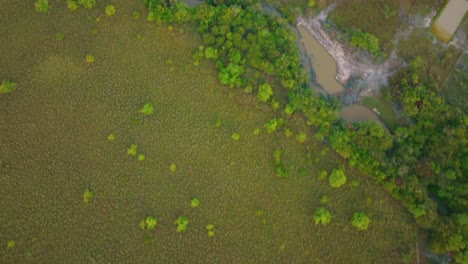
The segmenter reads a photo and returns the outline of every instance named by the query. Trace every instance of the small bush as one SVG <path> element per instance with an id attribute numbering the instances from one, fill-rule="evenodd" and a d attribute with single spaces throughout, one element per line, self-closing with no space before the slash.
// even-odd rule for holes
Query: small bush
<path id="1" fill-rule="evenodd" d="M 138 160 L 141 161 L 145 160 L 145 158 L 146 158 L 144 154 L 139 154 L 138 156 Z"/>
<path id="2" fill-rule="evenodd" d="M 351 220 L 351 224 L 357 229 L 360 231 L 362 231 L 367 230 L 369 225 L 371 222 L 371 220 L 362 212 L 358 212 L 354 213 Z"/>
<path id="3" fill-rule="evenodd" d="M 36 12 L 43 13 L 47 13 L 50 7 L 49 2 L 48 0 L 37 0 L 34 4 Z"/>
<path id="4" fill-rule="evenodd" d="M 277 163 L 274 168 L 275 170 L 276 175 L 281 178 L 288 178 L 289 174 L 285 167 L 282 163 Z"/>
<path id="5" fill-rule="evenodd" d="M 73 0 L 67 0 L 66 3 L 67 7 L 70 11 L 74 11 L 78 8 L 78 4 Z"/>
<path id="6" fill-rule="evenodd" d="M 152 104 L 151 103 L 147 103 L 138 111 L 141 113 L 147 116 L 152 115 L 154 112 L 154 108 Z"/>
<path id="7" fill-rule="evenodd" d="M 82 5 L 84 8 L 88 9 L 92 9 L 96 4 L 96 0 L 78 0 L 78 4 Z"/>
<path id="8" fill-rule="evenodd" d="M 140 220 L 139 226 L 141 229 L 145 229 L 150 230 L 154 229 L 157 224 L 157 219 L 155 217 L 151 216 L 147 216 L 146 218 Z"/>
<path id="9" fill-rule="evenodd" d="M 95 62 L 94 61 L 95 59 L 93 55 L 91 54 L 87 54 L 85 58 L 85 61 L 89 63 Z"/>
<path id="10" fill-rule="evenodd" d="M 207 224 L 206 227 L 207 233 L 209 237 L 214 237 L 215 234 L 214 229 L 214 225 L 212 224 Z"/>
<path id="11" fill-rule="evenodd" d="M 258 94 L 257 95 L 259 99 L 263 102 L 267 102 L 273 94 L 273 91 L 270 85 L 266 83 L 260 85 L 258 90 Z"/>
<path id="12" fill-rule="evenodd" d="M 329 180 L 330 187 L 337 188 L 341 186 L 346 183 L 346 177 L 343 170 L 341 169 L 334 169 L 330 175 Z"/>
<path id="13" fill-rule="evenodd" d="M 116 138 L 114 134 L 110 133 L 107 137 L 107 140 L 110 141 L 114 141 Z"/>
<path id="14" fill-rule="evenodd" d="M 241 136 L 237 133 L 233 133 L 231 136 L 232 140 L 237 141 L 239 141 L 240 137 Z"/>
<path id="15" fill-rule="evenodd" d="M 131 144 L 130 147 L 127 148 L 127 155 L 132 156 L 136 156 L 137 154 L 137 145 L 135 144 Z"/>
<path id="16" fill-rule="evenodd" d="M 261 132 L 262 131 L 258 128 L 255 128 L 253 132 L 254 135 L 259 135 Z"/>
<path id="17" fill-rule="evenodd" d="M 13 240 L 11 240 L 7 242 L 7 249 L 11 249 L 15 247 L 16 246 L 16 242 Z"/>
<path id="18" fill-rule="evenodd" d="M 316 210 L 313 218 L 316 225 L 318 224 L 325 225 L 329 224 L 331 222 L 332 216 L 329 210 L 323 207 L 321 207 L 317 209 Z"/>
<path id="19" fill-rule="evenodd" d="M 16 83 L 5 80 L 4 80 L 0 86 L 0 94 L 3 94 L 10 93 L 16 90 Z"/>
<path id="20" fill-rule="evenodd" d="M 157 219 L 152 216 L 147 216 L 145 220 L 146 226 L 147 229 L 150 230 L 154 229 L 157 224 Z"/>
<path id="21" fill-rule="evenodd" d="M 140 18 L 141 16 L 139 12 L 138 11 L 134 11 L 132 14 L 132 18 L 135 20 L 141 19 Z"/>
<path id="22" fill-rule="evenodd" d="M 320 200 L 320 204 L 324 205 L 325 204 L 329 201 L 329 198 L 325 195 L 323 195 Z"/>
<path id="23" fill-rule="evenodd" d="M 107 5 L 105 8 L 105 13 L 107 16 L 111 16 L 115 14 L 116 12 L 116 10 L 114 6 L 112 5 Z"/>
<path id="24" fill-rule="evenodd" d="M 303 132 L 301 132 L 297 134 L 296 137 L 296 141 L 300 143 L 304 143 L 307 139 L 307 134 Z"/>
<path id="25" fill-rule="evenodd" d="M 57 32 L 55 36 L 55 38 L 58 42 L 59 41 L 63 40 L 64 36 L 61 32 Z"/>
<path id="26" fill-rule="evenodd" d="M 194 197 L 191 201 L 191 207 L 194 208 L 198 207 L 200 205 L 200 201 L 199 199 L 195 197 L 195 199 Z"/>
<path id="27" fill-rule="evenodd" d="M 182 216 L 180 217 L 174 221 L 174 223 L 177 227 L 176 228 L 176 232 L 181 233 L 181 232 L 185 232 L 187 229 L 187 228 L 189 221 L 186 217 Z"/>
<path id="28" fill-rule="evenodd" d="M 169 168 L 172 173 L 174 173 L 175 172 L 177 168 L 176 164 L 172 163 Z"/>
<path id="29" fill-rule="evenodd" d="M 93 193 L 89 188 L 86 188 L 83 194 L 83 201 L 85 204 L 89 204 L 89 203 L 92 199 L 94 194 Z"/>

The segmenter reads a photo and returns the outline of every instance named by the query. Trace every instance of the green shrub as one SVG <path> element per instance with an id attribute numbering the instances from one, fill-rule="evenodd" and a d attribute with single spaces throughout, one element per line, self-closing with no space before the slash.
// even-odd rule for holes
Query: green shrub
<path id="1" fill-rule="evenodd" d="M 358 212 L 354 213 L 351 220 L 351 224 L 357 229 L 360 231 L 362 231 L 367 230 L 369 225 L 371 222 L 371 220 L 362 212 Z"/>
<path id="2" fill-rule="evenodd" d="M 263 102 L 267 102 L 273 94 L 273 91 L 271 87 L 268 83 L 263 83 L 265 84 L 260 85 L 258 90 L 258 94 L 257 95 L 259 99 Z"/>
<path id="3" fill-rule="evenodd" d="M 141 161 L 145 160 L 145 158 L 146 158 L 144 154 L 139 154 L 138 156 L 138 160 Z"/>
<path id="4" fill-rule="evenodd" d="M 177 168 L 176 164 L 172 163 L 169 168 L 172 173 L 174 173 L 175 172 Z"/>
<path id="5" fill-rule="evenodd" d="M 92 9 L 96 4 L 96 0 L 78 0 L 78 4 L 82 5 L 84 8 L 88 9 Z"/>
<path id="6" fill-rule="evenodd" d="M 200 201 L 199 199 L 195 197 L 195 199 L 194 197 L 191 201 L 191 207 L 194 208 L 198 207 L 200 205 Z"/>
<path id="7" fill-rule="evenodd" d="M 157 221 L 155 217 L 151 216 L 147 216 L 145 220 L 146 226 L 147 229 L 150 230 L 154 229 L 157 224 Z"/>
<path id="8" fill-rule="evenodd" d="M 325 204 L 329 201 L 329 198 L 325 195 L 323 195 L 320 200 L 320 204 L 324 205 Z"/>
<path id="9" fill-rule="evenodd" d="M 151 103 L 147 103 L 138 111 L 141 113 L 148 116 L 148 115 L 152 115 L 154 112 L 154 108 L 152 104 Z"/>
<path id="10" fill-rule="evenodd" d="M 322 181 L 326 179 L 328 175 L 328 173 L 324 170 L 320 170 L 318 177 L 319 180 Z"/>
<path id="11" fill-rule="evenodd" d="M 132 18 L 135 20 L 141 19 L 140 18 L 141 16 L 139 12 L 138 11 L 134 11 L 132 14 Z"/>
<path id="12" fill-rule="evenodd" d="M 239 141 L 240 137 L 240 134 L 236 133 L 233 133 L 231 136 L 232 140 L 237 141 Z"/>
<path id="13" fill-rule="evenodd" d="M 94 62 L 95 58 L 92 54 L 87 54 L 85 58 L 85 61 L 89 63 L 90 63 Z"/>
<path id="14" fill-rule="evenodd" d="M 150 230 L 154 229 L 157 224 L 157 219 L 155 217 L 151 216 L 147 216 L 146 218 L 140 220 L 139 227 L 144 230 L 145 229 Z"/>
<path id="15" fill-rule="evenodd" d="M 275 149 L 273 152 L 273 156 L 275 164 L 276 163 L 280 163 L 282 159 L 282 150 L 280 149 Z"/>
<path id="16" fill-rule="evenodd" d="M 7 242 L 7 249 L 11 249 L 15 247 L 16 246 L 16 242 L 13 240 L 11 240 Z"/>
<path id="17" fill-rule="evenodd" d="M 323 207 L 321 207 L 317 209 L 316 210 L 313 218 L 316 225 L 318 224 L 325 225 L 329 224 L 331 222 L 332 216 L 329 210 Z"/>
<path id="18" fill-rule="evenodd" d="M 107 16 L 111 16 L 115 14 L 116 12 L 116 10 L 114 6 L 112 5 L 107 5 L 105 8 L 105 13 Z"/>
<path id="19" fill-rule="evenodd" d="M 218 56 L 218 52 L 215 48 L 211 47 L 207 47 L 205 50 L 205 56 L 207 59 L 211 59 L 215 60 L 217 59 L 219 55 Z"/>
<path id="20" fill-rule="evenodd" d="M 277 129 L 279 125 L 278 119 L 274 118 L 265 123 L 264 126 L 265 127 L 268 134 L 270 134 L 277 130 Z"/>
<path id="21" fill-rule="evenodd" d="M 340 187 L 341 186 L 346 183 L 346 177 L 343 170 L 341 169 L 334 169 L 331 173 L 329 177 L 329 183 L 331 187 L 336 188 Z"/>
<path id="22" fill-rule="evenodd" d="M 55 38 L 58 42 L 59 41 L 63 40 L 64 36 L 61 32 L 57 32 L 55 36 Z"/>
<path id="23" fill-rule="evenodd" d="M 131 144 L 130 147 L 127 148 L 127 155 L 132 156 L 136 156 L 137 154 L 137 145 L 135 144 Z"/>
<path id="24" fill-rule="evenodd" d="M 285 164 L 280 163 L 276 163 L 274 167 L 276 175 L 281 178 L 286 178 L 290 175 L 289 174 L 284 165 Z"/>
<path id="25" fill-rule="evenodd" d="M 300 143 L 304 143 L 305 142 L 307 138 L 307 134 L 303 132 L 300 132 L 300 133 L 296 135 L 296 141 Z"/>
<path id="26" fill-rule="evenodd" d="M 110 133 L 107 137 L 108 141 L 114 141 L 116 138 L 114 134 Z"/>
<path id="27" fill-rule="evenodd" d="M 83 194 L 83 201 L 85 204 L 89 204 L 89 203 L 92 199 L 94 194 L 93 193 L 89 188 L 86 188 Z"/>
<path id="28" fill-rule="evenodd" d="M 288 103 L 285 107 L 284 111 L 285 111 L 286 114 L 290 116 L 291 115 L 293 114 L 295 110 L 294 106 Z"/>
<path id="29" fill-rule="evenodd" d="M 176 228 L 176 232 L 181 233 L 181 232 L 185 232 L 187 229 L 187 228 L 189 221 L 186 217 L 182 216 L 180 217 L 174 221 L 174 223 L 177 227 Z"/>
<path id="30" fill-rule="evenodd" d="M 10 93 L 16 90 L 16 83 L 5 80 L 3 80 L 1 85 L 0 86 L 0 94 Z"/>
<path id="31" fill-rule="evenodd" d="M 378 57 L 383 55 L 382 51 L 380 50 L 378 38 L 374 35 L 366 32 L 361 31 L 360 29 L 354 29 L 350 30 L 346 30 L 347 35 L 351 38 L 349 44 L 352 46 L 364 49 L 370 53 L 374 56 Z"/>
<path id="32" fill-rule="evenodd" d="M 37 0 L 34 4 L 36 12 L 45 13 L 47 13 L 50 7 L 49 2 L 48 0 Z"/>
<path id="33" fill-rule="evenodd" d="M 67 7 L 70 11 L 74 11 L 78 8 L 78 4 L 73 0 L 67 0 L 66 3 Z"/>
<path id="34" fill-rule="evenodd" d="M 207 224 L 206 227 L 207 233 L 209 237 L 214 237 L 215 234 L 214 229 L 214 225 L 212 224 Z"/>

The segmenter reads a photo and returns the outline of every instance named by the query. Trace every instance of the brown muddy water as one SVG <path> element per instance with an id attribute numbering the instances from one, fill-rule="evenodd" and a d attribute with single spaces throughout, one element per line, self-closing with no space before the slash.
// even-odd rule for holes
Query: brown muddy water
<path id="1" fill-rule="evenodd" d="M 73 13 L 66 9 L 64 1 L 51 1 L 52 8 L 48 14 L 35 13 L 33 1 L 4 1 L 0 10 L 0 79 L 8 79 L 18 84 L 15 93 L 0 95 L 0 159 L 11 165 L 11 171 L 0 170 L 0 263 L 401 263 L 403 256 L 414 263 L 415 228 L 409 215 L 402 206 L 371 180 L 351 170 L 345 170 L 349 180 L 359 180 L 358 188 L 347 185 L 337 189 L 317 177 L 320 170 L 330 171 L 343 163 L 321 143 L 314 141 L 314 135 L 300 118 L 287 119 L 293 133 L 308 132 L 308 140 L 303 144 L 296 143 L 294 137 L 286 138 L 282 131 L 271 134 L 265 133 L 263 124 L 278 114 L 254 97 L 220 85 L 214 63 L 205 61 L 198 68 L 192 65 L 192 53 L 201 43 L 198 35 L 175 26 L 172 30 L 146 21 L 132 19 L 132 11 L 147 15 L 142 1 L 115 0 L 116 14 L 110 18 L 104 15 L 105 2 L 99 2 L 94 10 L 79 9 Z M 325 194 L 329 200 L 326 206 L 334 216 L 329 226 L 314 225 L 313 214 Z M 274 149 L 282 149 L 284 165 L 291 174 L 287 179 L 277 178 L 271 164 Z M 364 211 L 372 220 L 369 230 L 360 233 L 349 224 L 352 213 Z M 141 230 L 138 223 L 149 214 L 159 220 L 154 230 Z M 190 222 L 186 233 L 177 233 L 174 220 L 185 215 Z M 148 101 L 155 105 L 153 116 L 143 116 L 137 111 Z M 142 161 L 126 154 L 130 144 L 137 144 L 139 153 L 147 157 Z M 89 204 L 83 204 L 83 192 L 87 187 L 95 193 Z M 214 223 L 215 237 L 209 237 L 205 227 Z M 191 208 L 190 202 L 196 196 L 201 202 L 197 208 Z M 94 55 L 94 62 L 85 62 L 86 54 Z M 231 140 L 232 133 L 240 134 L 240 141 Z M 172 162 L 178 167 L 174 173 L 168 170 Z M 115 140 L 109 142 L 107 135 L 115 134 Z M 62 40 L 55 39 L 58 32 L 64 35 Z M 296 172 L 304 167 L 306 176 Z M 257 136 L 252 132 L 257 128 L 262 132 Z"/>
<path id="2" fill-rule="evenodd" d="M 302 38 L 302 42 L 305 48 L 307 54 L 312 60 L 312 66 L 314 70 L 316 76 L 316 80 L 325 90 L 328 94 L 332 95 L 336 95 L 342 92 L 343 88 L 341 84 L 335 79 L 337 72 L 337 68 L 336 61 L 332 57 L 326 50 L 303 26 L 296 27 Z"/>
<path id="3" fill-rule="evenodd" d="M 377 114 L 368 108 L 364 106 L 356 104 L 347 106 L 341 108 L 339 115 L 342 118 L 348 121 L 355 122 L 371 121 L 375 122 L 381 126 L 387 131 L 389 132 L 388 128 L 386 126 L 380 119 Z"/>

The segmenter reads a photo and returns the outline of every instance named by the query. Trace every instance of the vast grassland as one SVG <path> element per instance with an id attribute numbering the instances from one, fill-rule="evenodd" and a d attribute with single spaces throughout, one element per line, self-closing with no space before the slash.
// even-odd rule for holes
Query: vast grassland
<path id="1" fill-rule="evenodd" d="M 143 2 L 113 1 L 118 13 L 110 17 L 104 16 L 104 3 L 99 3 L 95 9 L 70 12 L 62 1 L 50 1 L 53 7 L 48 14 L 35 13 L 33 1 L 8 1 L 0 11 L 0 77 L 17 83 L 17 92 L 0 96 L 0 159 L 11 165 L 11 170 L 0 173 L 0 263 L 84 263 L 142 263 L 146 262 L 175 263 L 396 263 L 415 260 L 415 229 L 404 209 L 376 184 L 351 170 L 346 170 L 349 182 L 338 190 L 330 187 L 327 180 L 318 178 L 320 170 L 331 171 L 343 162 L 321 142 L 315 140 L 313 133 L 298 114 L 288 118 L 287 125 L 294 133 L 307 132 L 309 137 L 303 145 L 295 141 L 295 136 L 287 138 L 282 131 L 266 134 L 263 123 L 281 114 L 252 96 L 220 85 L 217 79 L 215 66 L 208 62 L 193 67 L 191 53 L 201 44 L 197 34 L 191 32 L 190 27 L 169 29 L 141 19 L 131 19 L 134 10 L 145 16 Z M 312 218 L 324 195 L 330 200 L 325 205 L 334 216 L 329 226 L 315 225 Z M 272 154 L 275 149 L 282 149 L 283 161 L 291 175 L 286 179 L 277 177 L 272 167 Z M 373 220 L 367 231 L 356 231 L 349 222 L 353 212 L 364 211 Z M 151 215 L 159 221 L 153 230 L 141 230 L 139 221 Z M 178 233 L 173 222 L 182 215 L 189 220 L 187 232 Z M 138 146 L 137 153 L 146 155 L 143 161 L 126 153 L 131 143 Z M 146 116 L 138 111 L 148 102 L 154 104 L 154 114 Z M 83 192 L 88 188 L 94 195 L 87 205 L 83 201 Z M 206 224 L 214 224 L 215 237 L 208 237 Z M 193 209 L 190 202 L 196 196 L 201 204 Z M 92 54 L 94 62 L 86 62 L 86 54 Z M 353 179 L 361 183 L 356 188 L 349 184 Z M 238 142 L 232 139 L 233 132 L 240 135 Z M 261 130 L 259 136 L 252 133 L 257 127 Z M 171 172 L 170 165 L 175 163 L 176 169 Z"/>

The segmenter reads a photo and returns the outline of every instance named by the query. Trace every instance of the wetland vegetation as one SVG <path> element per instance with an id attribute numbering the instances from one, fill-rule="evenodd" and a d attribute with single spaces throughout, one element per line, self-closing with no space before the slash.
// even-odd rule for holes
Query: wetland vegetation
<path id="1" fill-rule="evenodd" d="M 440 87 L 425 58 L 409 56 L 409 66 L 398 72 L 384 89 L 387 100 L 400 106 L 401 119 L 394 118 L 389 130 L 374 122 L 349 122 L 338 118 L 340 104 L 336 97 L 314 94 L 307 72 L 303 69 L 289 22 L 297 15 L 312 14 L 329 5 L 330 1 L 293 1 L 289 7 L 281 1 L 271 2 L 285 18 L 264 14 L 256 1 L 214 0 L 192 7 L 175 0 L 114 1 L 74 0 L 61 1 L 9 1 L 0 12 L 1 55 L 0 79 L 4 80 L 0 88 L 0 182 L 3 200 L 0 206 L 0 261 L 5 262 L 93 262 L 288 263 L 412 263 L 419 261 L 417 230 L 424 227 L 431 249 L 438 253 L 449 253 L 460 264 L 467 260 L 467 186 L 466 115 L 437 94 Z M 371 10 L 370 20 L 388 20 L 388 32 L 373 32 L 362 19 L 355 23 L 337 7 L 331 18 L 350 46 L 361 49 L 377 60 L 382 57 L 398 22 L 393 1 L 377 1 L 361 10 Z"/>

